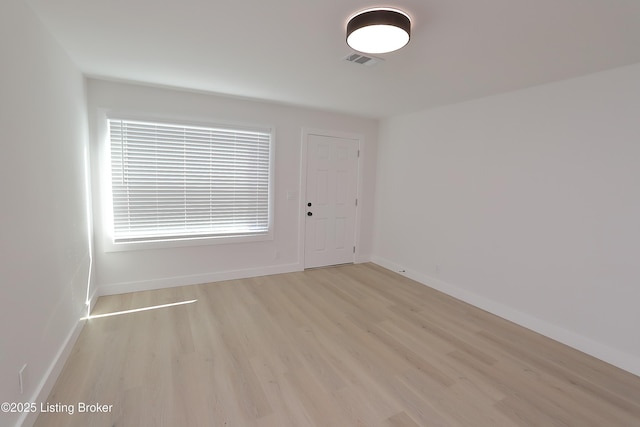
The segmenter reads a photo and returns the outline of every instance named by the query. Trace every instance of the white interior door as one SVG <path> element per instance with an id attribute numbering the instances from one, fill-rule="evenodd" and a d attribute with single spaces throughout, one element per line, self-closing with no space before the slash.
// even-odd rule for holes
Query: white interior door
<path id="1" fill-rule="evenodd" d="M 355 232 L 357 193 L 358 140 L 309 134 L 307 138 L 307 166 L 305 212 L 305 268 L 350 263 L 354 262 L 355 250 Z"/>

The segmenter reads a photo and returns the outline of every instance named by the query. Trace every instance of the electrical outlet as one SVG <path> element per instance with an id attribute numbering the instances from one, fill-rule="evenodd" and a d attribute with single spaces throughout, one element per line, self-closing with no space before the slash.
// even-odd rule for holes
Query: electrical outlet
<path id="1" fill-rule="evenodd" d="M 24 394 L 25 385 L 25 381 L 27 364 L 24 364 L 18 373 L 19 380 L 20 394 Z"/>

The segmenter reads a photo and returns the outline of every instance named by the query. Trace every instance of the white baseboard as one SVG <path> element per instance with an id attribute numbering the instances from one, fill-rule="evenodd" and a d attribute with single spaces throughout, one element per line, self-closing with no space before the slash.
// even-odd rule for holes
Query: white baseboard
<path id="1" fill-rule="evenodd" d="M 288 264 L 239 270 L 233 270 L 197 275 L 181 276 L 168 278 L 140 281 L 99 285 L 94 293 L 95 298 L 106 295 L 113 295 L 134 292 L 167 288 L 181 286 L 194 285 L 206 283 L 247 278 L 270 275 L 301 271 L 303 270 L 303 266 L 297 262 L 293 264 Z"/>
<path id="2" fill-rule="evenodd" d="M 371 262 L 398 273 L 427 286 L 470 304 L 571 347 L 638 376 L 640 376 L 640 358 L 631 355 L 581 335 L 527 314 L 520 312 L 502 304 L 483 297 L 441 280 L 406 268 L 392 261 L 374 255 Z"/>
<path id="3" fill-rule="evenodd" d="M 369 254 L 359 254 L 356 256 L 355 263 L 357 264 L 362 263 L 366 263 L 371 262 L 371 255 Z"/>
<path id="4" fill-rule="evenodd" d="M 65 363 L 71 352 L 73 347 L 83 328 L 86 321 L 81 319 L 70 332 L 39 384 L 38 384 L 34 393 L 30 400 L 24 400 L 27 402 L 46 402 L 63 368 Z M 36 420 L 39 412 L 37 411 L 30 413 L 23 413 L 17 422 L 16 427 L 32 427 Z"/>

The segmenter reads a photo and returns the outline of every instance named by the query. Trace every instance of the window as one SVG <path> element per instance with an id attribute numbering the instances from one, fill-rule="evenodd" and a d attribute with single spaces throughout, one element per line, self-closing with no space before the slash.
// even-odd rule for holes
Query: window
<path id="1" fill-rule="evenodd" d="M 250 236 L 268 235 L 270 229 L 270 188 L 271 130 L 220 126 L 208 127 L 170 123 L 109 118 L 112 204 L 113 208 L 113 242 L 118 243 L 191 239 L 211 237 Z"/>

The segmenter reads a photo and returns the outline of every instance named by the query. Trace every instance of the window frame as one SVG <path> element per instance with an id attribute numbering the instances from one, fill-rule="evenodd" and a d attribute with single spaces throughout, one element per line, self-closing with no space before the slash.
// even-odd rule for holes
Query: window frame
<path id="1" fill-rule="evenodd" d="M 101 190 L 101 212 L 103 220 L 103 246 L 105 252 L 112 252 L 154 249 L 256 242 L 274 240 L 274 183 L 276 137 L 275 126 L 266 124 L 246 123 L 218 119 L 210 120 L 197 120 L 181 118 L 173 116 L 138 114 L 124 113 L 101 110 L 98 131 L 100 135 L 100 169 L 99 183 Z M 111 161 L 111 143 L 109 129 L 109 119 L 169 123 L 180 126 L 218 127 L 242 130 L 258 130 L 270 133 L 268 188 L 268 231 L 264 233 L 254 234 L 189 237 L 168 237 L 151 240 L 129 241 L 116 242 L 115 237 Z"/>

